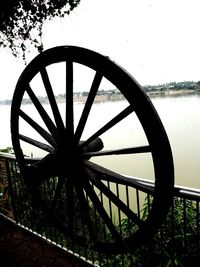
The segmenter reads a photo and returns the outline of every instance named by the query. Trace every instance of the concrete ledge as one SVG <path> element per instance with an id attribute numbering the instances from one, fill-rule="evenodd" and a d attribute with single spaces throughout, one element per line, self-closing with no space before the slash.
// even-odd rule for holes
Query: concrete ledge
<path id="1" fill-rule="evenodd" d="M 93 265 L 60 248 L 43 239 L 18 225 L 13 221 L 0 213 L 0 266 L 5 267 L 77 267 L 81 266 L 84 267 L 91 267 L 95 265 Z"/>

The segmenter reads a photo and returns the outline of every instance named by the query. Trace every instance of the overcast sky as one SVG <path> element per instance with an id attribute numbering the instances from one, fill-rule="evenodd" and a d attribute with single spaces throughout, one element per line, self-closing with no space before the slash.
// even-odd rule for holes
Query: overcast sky
<path id="1" fill-rule="evenodd" d="M 45 49 L 59 45 L 73 45 L 82 46 L 94 50 L 110 57 L 130 72 L 141 85 L 165 83 L 166 82 L 191 80 L 196 81 L 200 80 L 200 0 L 89 0 L 81 0 L 80 5 L 70 15 L 63 19 L 58 19 L 44 25 L 44 33 L 43 40 Z M 22 60 L 16 60 L 6 49 L 0 49 L 0 78 L 1 80 L 0 99 L 11 98 L 18 78 L 24 67 Z M 34 51 L 28 56 L 28 61 L 32 59 L 37 53 Z"/>

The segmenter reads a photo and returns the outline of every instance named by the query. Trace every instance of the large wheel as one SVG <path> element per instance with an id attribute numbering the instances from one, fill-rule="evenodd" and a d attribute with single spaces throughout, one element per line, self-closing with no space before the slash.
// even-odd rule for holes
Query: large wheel
<path id="1" fill-rule="evenodd" d="M 18 81 L 13 98 L 11 112 L 11 130 L 13 146 L 22 175 L 33 197 L 55 223 L 64 229 L 67 236 L 75 241 L 90 242 L 96 250 L 105 252 L 118 253 L 133 249 L 151 239 L 158 230 L 165 218 L 172 199 L 174 178 L 173 161 L 169 142 L 166 133 L 159 117 L 150 100 L 141 87 L 129 73 L 108 58 L 97 53 L 83 48 L 71 46 L 62 46 L 50 49 L 40 54 L 26 67 Z M 146 167 L 145 162 L 147 158 L 152 168 L 152 175 L 155 182 L 155 189 L 153 193 L 153 201 L 148 216 L 143 221 L 135 212 L 132 204 L 133 198 L 129 194 L 129 201 L 125 201 L 111 189 L 110 183 L 138 188 L 138 183 L 130 176 L 139 176 L 137 168 L 141 168 L 141 178 Z M 119 211 L 123 218 L 128 218 L 133 230 L 124 236 L 115 224 L 113 217 L 102 202 L 102 196 Z M 26 149 L 29 144 L 34 151 L 39 148 L 41 159 L 36 162 L 30 163 L 25 155 L 31 151 Z M 95 103 L 105 98 L 121 100 L 121 109 L 115 106 L 117 102 L 110 102 L 110 109 L 106 110 L 104 105 Z M 134 127 L 140 129 L 142 138 L 137 139 L 134 135 Z M 144 158 L 144 164 L 137 166 L 137 157 Z M 94 117 L 96 106 L 101 111 Z M 111 142 L 115 137 L 115 148 Z M 140 185 L 140 189 L 145 190 L 145 186 Z M 76 96 L 81 90 L 83 95 Z M 107 95 L 101 93 L 106 89 Z M 129 138 L 125 135 L 129 132 Z M 126 142 L 128 138 L 132 141 Z"/>

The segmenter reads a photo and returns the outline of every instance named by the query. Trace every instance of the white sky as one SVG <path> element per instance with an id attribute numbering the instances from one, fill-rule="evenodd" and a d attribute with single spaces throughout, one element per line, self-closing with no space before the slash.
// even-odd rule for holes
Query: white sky
<path id="1" fill-rule="evenodd" d="M 132 74 L 141 85 L 165 83 L 166 82 L 192 80 L 196 81 L 200 80 L 200 1 L 198 0 L 90 0 L 81 0 L 80 5 L 75 9 L 71 15 L 63 19 L 57 19 L 44 25 L 44 49 L 59 45 L 73 45 L 82 46 L 94 50 L 110 57 Z M 18 78 L 24 67 L 22 60 L 16 59 L 6 49 L 0 49 L 0 99 L 12 98 L 14 88 Z M 34 50 L 27 59 L 30 60 L 37 54 Z"/>

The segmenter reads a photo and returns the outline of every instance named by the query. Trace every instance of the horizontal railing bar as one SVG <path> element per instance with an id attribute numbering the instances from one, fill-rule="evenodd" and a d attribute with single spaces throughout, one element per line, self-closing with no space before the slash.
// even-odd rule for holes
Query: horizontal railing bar
<path id="1" fill-rule="evenodd" d="M 175 185 L 174 188 L 174 197 L 182 197 L 189 198 L 195 200 L 200 200 L 200 189 L 189 187 L 177 185 Z M 127 178 L 131 178 L 133 179 L 144 186 L 145 184 L 147 187 L 147 189 L 154 188 L 154 181 L 142 178 L 135 177 L 131 176 L 126 176 Z M 153 191 L 151 190 L 150 190 L 151 192 Z"/>
<path id="2" fill-rule="evenodd" d="M 17 161 L 16 160 L 15 154 L 11 153 L 0 152 L 0 159 L 5 159 Z M 25 158 L 28 163 L 40 161 L 38 160 L 42 160 L 41 159 L 40 157 L 36 158 L 32 158 L 28 157 L 26 158 Z"/>
<path id="3" fill-rule="evenodd" d="M 200 189 L 183 186 L 177 185 L 175 185 L 174 188 L 174 197 L 179 197 L 188 198 L 192 200 L 200 200 Z M 152 194 L 154 190 L 154 181 L 142 178 L 124 175 L 125 179 L 122 184 L 129 186 L 131 186 L 131 180 L 127 179 L 130 178 L 134 180 L 134 183 L 137 182 L 138 187 L 141 185 L 141 191 L 144 191 L 144 186 L 147 193 L 148 193 Z M 17 161 L 16 160 L 16 158 L 14 154 L 10 153 L 8 153 L 0 152 L 0 159 L 11 160 Z M 33 163 L 38 161 L 42 158 L 28 158 L 27 156 L 26 161 L 28 164 Z M 137 188 L 138 189 L 140 190 L 140 188 Z"/>
<path id="4" fill-rule="evenodd" d="M 0 159 L 7 159 L 16 160 L 16 158 L 14 154 L 10 153 L 8 153 L 0 152 Z"/>

